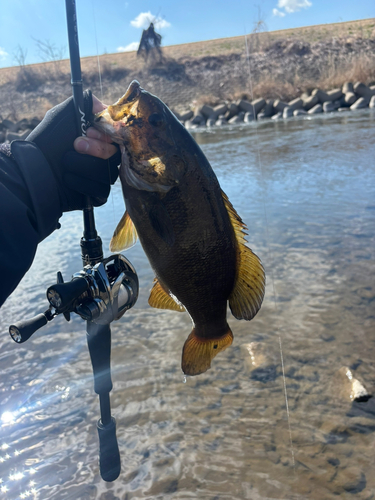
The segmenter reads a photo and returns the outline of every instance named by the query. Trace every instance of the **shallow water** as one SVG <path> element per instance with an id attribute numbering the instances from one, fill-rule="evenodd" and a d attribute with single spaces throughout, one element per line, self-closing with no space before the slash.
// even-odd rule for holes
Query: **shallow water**
<path id="1" fill-rule="evenodd" d="M 111 396 L 122 460 L 122 472 L 117 482 L 106 484 L 99 477 L 96 421 L 99 415 L 97 398 L 93 391 L 92 372 L 87 349 L 83 322 L 77 316 L 69 324 L 59 317 L 21 346 L 13 343 L 6 332 L 9 324 L 20 318 L 29 317 L 46 309 L 45 289 L 55 281 L 56 271 L 61 270 L 66 279 L 81 268 L 79 242 L 82 226 L 80 213 L 63 215 L 62 228 L 40 245 L 33 267 L 0 311 L 1 332 L 0 491 L 6 500 L 23 498 L 50 499 L 194 499 L 229 500 L 375 498 L 375 398 L 365 403 L 351 403 L 348 379 L 338 371 L 347 366 L 371 393 L 375 391 L 375 114 L 368 111 L 231 128 L 195 134 L 229 197 L 249 228 L 249 245 L 262 258 L 267 274 L 266 298 L 259 314 L 251 323 L 228 320 L 236 338 L 232 347 L 215 358 L 210 372 L 185 381 L 180 368 L 181 347 L 191 327 L 188 315 L 148 308 L 147 299 L 153 276 L 139 243 L 126 254 L 138 271 L 141 287 L 138 303 L 118 322 L 112 324 L 112 362 L 114 387 Z M 97 225 L 106 247 L 124 206 L 118 183 L 106 206 L 96 210 Z M 281 344 L 290 419 L 287 414 L 280 350 Z"/>

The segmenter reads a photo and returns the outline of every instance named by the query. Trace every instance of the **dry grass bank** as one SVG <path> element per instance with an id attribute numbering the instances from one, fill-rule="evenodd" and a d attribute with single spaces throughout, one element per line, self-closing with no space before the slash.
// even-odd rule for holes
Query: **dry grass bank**
<path id="1" fill-rule="evenodd" d="M 243 95 L 250 97 L 250 83 L 252 83 L 253 95 L 288 100 L 317 86 L 327 89 L 339 86 L 346 81 L 362 81 L 368 84 L 375 83 L 375 19 L 306 27 L 296 29 L 252 34 L 247 37 L 249 57 L 247 57 L 244 36 L 171 46 L 162 48 L 165 58 L 164 64 L 147 66 L 137 58 L 135 52 L 127 53 L 106 54 L 99 57 L 101 69 L 102 87 L 100 87 L 97 57 L 82 58 L 82 68 L 85 86 L 90 88 L 106 102 L 113 102 L 124 92 L 129 82 L 135 78 L 147 89 L 159 96 L 171 106 L 180 109 L 195 101 L 213 103 Z M 41 118 L 49 108 L 71 95 L 69 68 L 69 60 L 63 61 L 0 69 L 0 118 L 18 119 L 22 117 L 37 116 Z M 249 79 L 249 66 L 252 75 Z"/>

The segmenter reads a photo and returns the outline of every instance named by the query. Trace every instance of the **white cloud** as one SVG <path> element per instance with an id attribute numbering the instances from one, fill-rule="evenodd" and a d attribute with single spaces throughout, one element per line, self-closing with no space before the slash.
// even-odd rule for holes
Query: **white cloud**
<path id="1" fill-rule="evenodd" d="M 8 54 L 1 46 L 0 48 L 0 60 L 2 60 L 7 59 L 5 58 L 9 55 Z"/>
<path id="2" fill-rule="evenodd" d="M 126 46 L 123 47 L 121 46 L 117 48 L 117 52 L 127 52 L 134 51 L 138 50 L 139 44 L 139 42 L 132 42 Z"/>
<path id="3" fill-rule="evenodd" d="M 166 28 L 171 26 L 171 24 L 162 18 L 154 16 L 150 11 L 146 12 L 141 12 L 135 19 L 131 21 L 131 26 L 138 28 L 148 28 L 149 24 L 153 22 L 156 29 Z"/>
<path id="4" fill-rule="evenodd" d="M 302 9 L 303 8 L 308 8 L 312 6 L 312 2 L 308 0 L 278 0 L 278 2 L 277 6 L 282 9 L 283 7 L 287 13 L 291 13 L 296 12 Z"/>
<path id="5" fill-rule="evenodd" d="M 273 11 L 273 15 L 275 16 L 284 17 L 285 15 L 285 13 L 281 11 L 277 10 L 279 9 L 274 8 Z"/>

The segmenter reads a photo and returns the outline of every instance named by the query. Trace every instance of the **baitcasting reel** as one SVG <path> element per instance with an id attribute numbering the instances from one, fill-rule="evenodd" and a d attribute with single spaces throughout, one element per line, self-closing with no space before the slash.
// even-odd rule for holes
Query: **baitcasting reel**
<path id="1" fill-rule="evenodd" d="M 106 325 L 122 317 L 127 310 L 135 305 L 138 295 L 138 278 L 135 270 L 131 263 L 121 254 L 115 254 L 94 265 L 86 265 L 84 269 L 74 274 L 70 282 L 64 283 L 61 273 L 57 272 L 57 284 L 50 286 L 47 290 L 47 298 L 50 304 L 48 310 L 28 320 L 23 320 L 10 326 L 9 332 L 13 340 L 18 343 L 22 343 L 29 339 L 35 332 L 59 314 L 63 314 L 66 320 L 70 321 L 70 313 L 74 312 L 86 321 L 95 323 L 99 325 Z"/>

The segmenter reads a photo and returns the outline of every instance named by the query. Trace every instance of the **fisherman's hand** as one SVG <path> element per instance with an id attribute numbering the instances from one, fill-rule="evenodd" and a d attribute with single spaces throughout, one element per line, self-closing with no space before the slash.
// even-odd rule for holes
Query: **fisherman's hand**
<path id="1" fill-rule="evenodd" d="M 27 140 L 35 143 L 46 157 L 57 180 L 62 210 L 63 212 L 85 208 L 85 196 L 90 196 L 93 206 L 99 206 L 105 203 L 109 195 L 110 185 L 114 183 L 118 176 L 118 166 L 122 160 L 117 147 L 110 143 L 110 140 L 90 127 L 87 132 L 87 138 L 76 137 L 78 136 L 73 98 L 70 98 L 48 111 L 42 122 L 32 131 Z M 90 121 L 95 113 L 106 107 L 92 95 L 91 91 L 84 91 L 84 107 L 86 119 Z M 87 147 L 82 148 L 82 144 Z"/>

